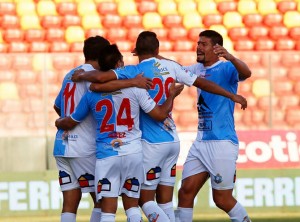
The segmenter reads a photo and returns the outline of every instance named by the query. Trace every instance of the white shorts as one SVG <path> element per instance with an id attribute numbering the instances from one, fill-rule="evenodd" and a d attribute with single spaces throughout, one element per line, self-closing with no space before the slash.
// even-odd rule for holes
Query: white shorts
<path id="1" fill-rule="evenodd" d="M 96 158 L 95 154 L 88 157 L 78 157 L 74 158 L 68 157 L 55 157 L 57 167 L 59 171 L 59 180 L 60 186 L 62 191 L 73 190 L 71 189 L 81 188 L 82 193 L 95 192 L 94 181 L 94 176 L 95 170 Z"/>
<path id="2" fill-rule="evenodd" d="M 224 190 L 233 189 L 235 181 L 236 165 L 236 161 L 238 157 L 238 152 L 239 148 L 238 145 L 234 144 L 230 141 L 194 141 L 190 149 L 187 157 L 183 167 L 182 180 L 193 175 L 203 172 L 208 172 L 210 175 L 212 188 L 219 190 Z"/>
<path id="3" fill-rule="evenodd" d="M 143 181 L 142 152 L 138 153 L 130 154 L 122 156 L 114 156 L 102 159 L 97 159 L 96 164 L 95 181 L 97 181 L 96 190 L 97 200 L 99 200 L 103 197 L 117 197 L 122 194 L 126 195 L 133 198 L 140 198 L 140 188 Z"/>
<path id="4" fill-rule="evenodd" d="M 174 186 L 176 179 L 176 165 L 178 158 L 180 150 L 180 142 L 176 142 L 157 144 L 150 144 L 145 141 L 142 141 L 143 147 L 143 161 L 145 180 L 144 184 L 142 184 L 142 189 L 149 190 L 155 190 L 159 184 L 170 186 Z"/>

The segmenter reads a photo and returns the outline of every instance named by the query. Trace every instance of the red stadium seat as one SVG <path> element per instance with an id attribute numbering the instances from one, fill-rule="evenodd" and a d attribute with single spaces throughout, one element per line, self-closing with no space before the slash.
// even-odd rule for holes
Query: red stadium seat
<path id="1" fill-rule="evenodd" d="M 275 50 L 294 50 L 295 48 L 295 42 L 291 39 L 285 38 L 283 39 L 278 39 L 276 42 L 275 46 Z"/>
<path id="2" fill-rule="evenodd" d="M 83 50 L 84 43 L 82 42 L 74 42 L 70 44 L 70 46 L 69 51 L 72 52 L 82 52 Z"/>
<path id="3" fill-rule="evenodd" d="M 297 107 L 291 107 L 288 109 L 286 111 L 285 119 L 287 123 L 291 126 L 293 126 L 300 123 L 300 118 L 299 111 L 300 113 L 299 106 L 295 106 Z"/>
<path id="4" fill-rule="evenodd" d="M 24 53 L 28 52 L 28 44 L 27 44 L 23 42 L 11 42 L 8 47 L 8 52 L 11 53 Z"/>
<path id="5" fill-rule="evenodd" d="M 269 32 L 269 37 L 274 40 L 283 39 L 281 38 L 286 38 L 288 35 L 289 31 L 287 27 L 283 26 L 272 26 L 274 27 L 270 27 Z"/>
<path id="6" fill-rule="evenodd" d="M 79 16 L 75 15 L 65 15 L 62 20 L 62 27 L 66 28 L 70 26 L 81 26 L 81 18 Z"/>
<path id="7" fill-rule="evenodd" d="M 104 16 L 102 20 L 102 24 L 104 28 L 119 27 L 123 26 L 122 25 L 122 18 L 118 15 L 110 14 L 108 14 Z"/>
<path id="8" fill-rule="evenodd" d="M 278 105 L 278 101 L 279 101 L 278 97 L 271 96 L 273 97 L 268 96 L 264 96 L 259 98 L 258 97 L 257 106 L 260 110 L 268 110 L 272 107 L 277 107 Z"/>
<path id="9" fill-rule="evenodd" d="M 276 26 L 282 26 L 283 24 L 283 18 L 282 14 L 276 13 L 271 13 L 266 15 L 265 14 L 263 21 L 264 25 L 271 27 Z"/>
<path id="10" fill-rule="evenodd" d="M 41 26 L 46 29 L 51 28 L 57 28 L 61 27 L 62 22 L 62 18 L 60 16 L 52 15 L 46 15 L 48 16 L 43 16 L 41 19 Z"/>
<path id="11" fill-rule="evenodd" d="M 288 11 L 292 11 L 297 10 L 297 2 L 286 0 L 285 1 L 281 1 L 277 3 L 277 9 L 283 14 Z"/>
<path id="12" fill-rule="evenodd" d="M 289 35 L 292 39 L 297 40 L 299 40 L 300 38 L 300 26 L 298 27 L 293 27 L 289 29 Z"/>
<path id="13" fill-rule="evenodd" d="M 256 66 L 251 67 L 252 74 L 251 78 L 252 80 L 260 78 L 268 79 L 268 75 L 269 75 L 267 68 L 260 66 L 256 65 Z M 247 63 L 248 65 L 248 61 L 246 60 L 243 61 L 247 61 Z"/>
<path id="14" fill-rule="evenodd" d="M 99 2 L 97 5 L 97 10 L 100 16 L 101 14 L 102 16 L 108 14 L 117 14 L 117 3 L 115 2 Z"/>
<path id="15" fill-rule="evenodd" d="M 174 28 L 170 28 L 168 32 L 168 39 L 172 41 L 183 40 L 187 40 L 187 30 L 185 28 L 181 27 L 172 27 Z"/>
<path id="16" fill-rule="evenodd" d="M 299 81 L 300 77 L 300 66 L 295 66 L 297 67 L 291 67 L 288 72 L 288 75 L 287 75 L 290 80 L 295 82 Z"/>
<path id="17" fill-rule="evenodd" d="M 296 50 L 300 50 L 300 40 L 296 41 L 295 51 Z"/>
<path id="18" fill-rule="evenodd" d="M 43 42 L 39 41 L 41 42 L 34 41 L 36 42 L 31 42 L 29 48 L 29 52 L 39 53 L 40 52 L 49 52 L 49 43 L 45 42 Z"/>
<path id="19" fill-rule="evenodd" d="M 3 36 L 3 40 L 7 43 L 9 43 L 19 41 L 23 41 L 24 39 L 24 34 L 23 30 L 15 28 L 11 29 L 8 29 L 4 31 Z"/>
<path id="20" fill-rule="evenodd" d="M 0 2 L 0 14 L 1 16 L 6 15 L 16 15 L 16 7 L 15 3 L 11 2 Z"/>
<path id="21" fill-rule="evenodd" d="M 263 39 L 268 37 L 269 32 L 269 28 L 268 28 L 264 26 L 254 26 L 249 29 L 248 36 L 253 40 Z"/>
<path id="22" fill-rule="evenodd" d="M 21 85 L 25 84 L 23 85 L 30 84 L 35 84 L 37 80 L 37 73 L 32 70 L 26 69 L 28 70 L 24 69 L 26 70 L 19 69 L 21 70 L 18 70 L 16 74 L 17 74 L 16 77 L 16 83 Z"/>
<path id="23" fill-rule="evenodd" d="M 57 4 L 57 11 L 61 16 L 70 15 L 77 15 L 77 6 L 75 2 L 61 2 Z"/>
<path id="24" fill-rule="evenodd" d="M 113 43 L 114 42 L 118 40 L 122 40 L 126 39 L 127 35 L 127 29 L 119 27 L 120 28 L 111 28 L 107 30 L 107 36 L 106 36 L 109 41 Z"/>
<path id="25" fill-rule="evenodd" d="M 69 70 L 73 68 L 74 68 L 74 60 L 72 56 L 66 56 L 62 54 L 62 55 L 57 56 L 53 57 L 53 67 L 57 70 Z"/>
<path id="26" fill-rule="evenodd" d="M 173 51 L 194 51 L 196 47 L 196 45 L 193 41 L 185 40 L 178 40 L 174 42 Z"/>
<path id="27" fill-rule="evenodd" d="M 147 12 L 157 12 L 157 4 L 156 2 L 148 1 L 142 1 L 138 4 L 137 9 L 140 15 L 144 15 Z"/>
<path id="28" fill-rule="evenodd" d="M 141 27 L 142 29 L 142 17 L 139 15 L 128 15 L 123 17 L 123 24 L 122 26 L 127 28 L 136 27 Z"/>
<path id="29" fill-rule="evenodd" d="M 275 95 L 280 96 L 288 94 L 291 94 L 293 91 L 293 82 L 287 78 L 281 78 L 278 80 L 273 82 L 273 90 L 275 94 Z"/>
<path id="30" fill-rule="evenodd" d="M 238 40 L 234 42 L 234 50 L 239 51 L 252 51 L 254 48 L 254 42 L 252 40 L 248 39 L 240 39 L 242 40 Z"/>
<path id="31" fill-rule="evenodd" d="M 150 31 L 155 32 L 159 41 L 162 40 L 167 40 L 168 38 L 168 34 L 169 30 L 165 28 L 153 28 L 151 29 L 150 30 Z"/>
<path id="32" fill-rule="evenodd" d="M 105 37 L 106 35 L 106 30 L 97 28 L 92 28 L 94 29 L 88 29 L 85 34 L 86 38 L 87 38 L 98 35 L 99 36 Z"/>
<path id="33" fill-rule="evenodd" d="M 288 68 L 281 65 L 275 66 L 277 65 L 273 65 L 272 68 L 274 69 L 272 73 L 272 77 L 276 80 L 278 80 L 283 79 L 284 81 L 288 79 L 287 77 L 288 73 Z"/>
<path id="34" fill-rule="evenodd" d="M 3 15 L 1 19 L 0 20 L 1 27 L 2 29 L 13 28 L 20 28 L 20 21 L 18 16 L 14 15 Z"/>
<path id="35" fill-rule="evenodd" d="M 261 26 L 263 21 L 263 16 L 260 14 L 248 14 L 243 16 L 243 22 L 247 28 L 248 27 Z"/>
<path id="36" fill-rule="evenodd" d="M 205 26 L 209 28 L 212 25 L 218 25 L 222 24 L 223 20 L 223 19 L 222 15 L 218 14 L 210 14 L 203 16 L 203 17 L 202 21 Z"/>
<path id="37" fill-rule="evenodd" d="M 299 96 L 294 94 L 292 93 L 294 92 L 289 93 L 291 94 L 281 95 L 279 101 L 279 105 L 282 109 L 286 109 L 288 107 L 297 107 L 299 104 Z"/>
<path id="38" fill-rule="evenodd" d="M 196 41 L 194 42 L 198 41 L 200 32 L 204 31 L 206 29 L 204 28 L 192 28 L 188 30 L 188 39 L 192 41 Z"/>
<path id="39" fill-rule="evenodd" d="M 32 56 L 28 55 L 29 56 L 19 57 L 21 56 L 16 56 L 13 58 L 13 62 L 12 67 L 14 67 L 14 69 L 19 70 L 32 70 L 33 68 L 32 60 Z"/>
<path id="40" fill-rule="evenodd" d="M 134 44 L 139 34 L 143 31 L 145 30 L 143 28 L 139 28 L 133 27 L 129 29 L 128 30 L 127 39 L 130 41 L 134 42 Z"/>
<path id="41" fill-rule="evenodd" d="M 50 28 L 46 31 L 45 40 L 49 42 L 64 41 L 65 31 L 63 29 L 59 28 Z"/>
<path id="42" fill-rule="evenodd" d="M 134 48 L 133 43 L 131 41 L 123 40 L 117 40 L 116 43 L 118 47 L 121 52 L 131 52 Z"/>
<path id="43" fill-rule="evenodd" d="M 162 22 L 165 28 L 170 28 L 175 27 L 182 26 L 182 16 L 178 15 L 174 15 L 176 14 L 172 15 L 168 15 L 164 16 L 163 15 Z"/>
<path id="44" fill-rule="evenodd" d="M 44 41 L 45 37 L 45 30 L 41 29 L 29 29 L 25 31 L 25 41 L 30 42 L 40 41 Z"/>
<path id="45" fill-rule="evenodd" d="M 11 57 L 7 56 L 2 56 L 2 58 L 0 60 L 0 70 L 9 70 L 11 67 L 12 61 Z M 0 78 L 2 78 L 1 75 Z"/>
<path id="46" fill-rule="evenodd" d="M 242 27 L 235 27 L 228 30 L 228 37 L 233 41 L 235 41 L 243 39 L 247 39 L 248 37 L 248 28 Z"/>
<path id="47" fill-rule="evenodd" d="M 51 46 L 49 50 L 50 52 L 54 53 L 59 52 L 57 53 L 62 53 L 69 52 L 69 44 L 64 41 L 53 41 L 51 44 Z"/>
<path id="48" fill-rule="evenodd" d="M 263 56 L 259 53 L 258 53 L 252 52 L 254 53 L 241 53 L 237 55 L 242 61 L 246 61 L 249 66 L 254 67 L 261 67 L 261 61 Z"/>
<path id="49" fill-rule="evenodd" d="M 167 41 L 162 40 L 164 41 L 160 41 L 160 43 L 159 50 L 162 51 L 172 51 L 173 47 L 173 45 L 174 43 L 170 41 L 166 40 Z"/>
<path id="50" fill-rule="evenodd" d="M 220 1 L 222 2 L 218 2 L 217 5 L 217 10 L 222 14 L 224 14 L 229 11 L 236 11 L 237 9 L 237 2 L 233 1 Z"/>

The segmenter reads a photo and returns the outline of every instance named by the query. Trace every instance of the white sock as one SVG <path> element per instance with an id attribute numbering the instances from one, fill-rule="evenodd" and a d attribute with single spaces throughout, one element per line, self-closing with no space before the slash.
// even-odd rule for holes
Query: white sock
<path id="1" fill-rule="evenodd" d="M 144 221 L 142 219 L 142 215 L 139 208 L 137 207 L 132 207 L 125 211 L 127 217 L 127 221 L 134 222 L 140 222 Z"/>
<path id="2" fill-rule="evenodd" d="M 228 214 L 232 222 L 251 222 L 245 209 L 238 201 L 235 206 L 228 212 Z"/>
<path id="3" fill-rule="evenodd" d="M 169 218 L 170 220 L 170 222 L 175 222 L 175 216 L 173 206 L 173 202 L 169 202 L 165 204 L 158 204 L 158 205 L 165 213 Z"/>
<path id="4" fill-rule="evenodd" d="M 101 209 L 99 208 L 93 208 L 92 214 L 91 215 L 90 222 L 100 222 L 101 216 Z"/>
<path id="5" fill-rule="evenodd" d="M 116 214 L 110 213 L 106 213 L 102 212 L 101 214 L 101 218 L 100 222 L 115 222 L 115 218 Z"/>
<path id="6" fill-rule="evenodd" d="M 158 222 L 168 222 L 171 220 L 168 217 L 160 207 L 153 201 L 147 201 L 142 207 L 142 209 L 147 218 L 148 218 L 149 222 L 155 221 Z"/>
<path id="7" fill-rule="evenodd" d="M 61 222 L 76 222 L 76 214 L 67 212 L 65 212 L 61 214 Z"/>
<path id="8" fill-rule="evenodd" d="M 192 222 L 193 216 L 193 208 L 184 208 L 178 207 L 176 211 L 175 209 L 175 219 L 176 217 L 175 221 L 178 222 Z"/>

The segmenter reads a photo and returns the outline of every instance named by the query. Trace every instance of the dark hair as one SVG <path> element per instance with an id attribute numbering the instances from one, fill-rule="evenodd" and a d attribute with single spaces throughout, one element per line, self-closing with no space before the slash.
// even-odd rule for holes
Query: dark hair
<path id="1" fill-rule="evenodd" d="M 144 31 L 140 33 L 137 39 L 136 44 L 135 50 L 138 56 L 139 55 L 154 54 L 155 52 L 159 47 L 159 42 L 155 33 L 150 31 Z"/>
<path id="2" fill-rule="evenodd" d="M 103 48 L 99 57 L 98 61 L 100 68 L 101 71 L 107 71 L 116 67 L 118 61 L 121 60 L 122 60 L 122 55 L 118 48 L 116 44 L 111 44 L 113 45 L 109 45 Z"/>
<path id="3" fill-rule="evenodd" d="M 205 37 L 210 38 L 213 45 L 217 44 L 223 46 L 223 39 L 222 35 L 221 35 L 217 32 L 213 30 L 206 30 L 201 32 L 200 31 L 199 37 Z"/>
<path id="4" fill-rule="evenodd" d="M 99 54 L 105 46 L 110 45 L 110 42 L 106 39 L 104 37 L 98 36 L 93 36 L 95 37 L 90 37 L 85 40 L 84 43 L 83 51 L 85 59 L 85 61 L 91 60 L 93 61 L 97 61 L 99 56 Z"/>

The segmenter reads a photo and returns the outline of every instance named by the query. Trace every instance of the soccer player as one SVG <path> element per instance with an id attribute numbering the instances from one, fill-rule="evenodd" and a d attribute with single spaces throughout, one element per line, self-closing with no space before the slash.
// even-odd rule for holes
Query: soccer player
<path id="1" fill-rule="evenodd" d="M 199 191 L 209 177 L 211 183 L 213 199 L 217 207 L 225 211 L 233 222 L 249 222 L 250 220 L 244 207 L 232 196 L 236 175 L 236 161 L 238 157 L 238 140 L 234 124 L 234 102 L 224 97 L 212 94 L 203 90 L 198 92 L 198 106 L 199 121 L 197 137 L 190 149 L 183 168 L 181 187 L 178 194 L 179 198 L 178 208 L 176 211 L 176 221 L 185 222 L 191 222 L 193 217 L 193 207 L 194 199 Z M 203 78 L 213 81 L 232 93 L 236 94 L 239 80 L 245 80 L 251 76 L 251 71 L 245 63 L 232 55 L 223 46 L 223 38 L 218 32 L 211 30 L 205 30 L 199 34 L 199 39 L 197 43 L 197 64 L 185 68 Z M 224 58 L 228 61 L 220 61 L 220 57 Z"/>
<path id="2" fill-rule="evenodd" d="M 105 92 L 100 93 L 92 92 L 86 93 L 81 100 L 75 111 L 71 116 L 59 119 L 55 122 L 57 127 L 65 130 L 76 129 L 91 111 L 97 122 L 97 127 L 94 128 L 96 135 L 97 149 L 96 154 L 97 158 L 96 169 L 97 193 L 97 200 L 101 199 L 102 211 L 101 222 L 110 222 L 115 221 L 115 216 L 117 208 L 117 199 L 120 194 L 122 196 L 124 208 L 129 222 L 138 222 L 142 221 L 141 213 L 138 207 L 138 200 L 140 192 L 140 187 L 144 180 L 143 161 L 141 137 L 141 132 L 139 128 L 139 118 L 140 108 L 150 116 L 158 121 L 163 121 L 168 115 L 172 108 L 173 100 L 183 89 L 183 85 L 175 87 L 174 80 L 169 91 L 169 98 L 160 106 L 157 105 L 145 89 L 133 88 L 132 87 L 109 93 Z M 115 44 L 103 49 L 102 55 L 99 61 L 101 69 L 104 70 L 115 64 L 119 65 L 123 64 L 122 56 Z"/>
<path id="3" fill-rule="evenodd" d="M 53 154 L 56 160 L 57 167 L 59 172 L 59 180 L 63 196 L 63 204 L 61 216 L 61 222 L 72 222 L 76 221 L 76 215 L 82 192 L 90 192 L 95 204 L 94 181 L 94 175 L 96 160 L 95 154 L 96 144 L 94 139 L 96 135 L 93 129 L 96 123 L 90 114 L 80 125 L 66 134 L 63 130 L 58 129 L 55 140 Z M 87 71 L 97 69 L 99 69 L 98 61 L 99 53 L 101 53 L 102 48 L 110 44 L 105 38 L 98 36 L 88 38 L 84 42 L 83 52 L 86 63 L 70 71 L 64 78 L 60 92 L 55 101 L 54 109 L 60 117 L 64 117 L 70 115 L 75 109 L 84 93 L 88 90 L 90 83 L 86 82 L 76 83 L 70 81 L 75 69 L 80 68 Z M 142 78 L 137 78 L 132 82 L 122 83 L 130 86 L 137 85 L 146 87 L 149 81 Z M 98 203 L 97 207 L 93 209 L 90 221 L 95 222 L 100 220 L 101 211 Z M 110 84 L 107 89 L 116 88 L 115 84 Z"/>
<path id="4" fill-rule="evenodd" d="M 145 171 L 145 181 L 142 185 L 141 195 L 139 203 L 150 222 L 154 219 L 158 222 L 175 221 L 172 199 L 174 186 L 176 178 L 176 164 L 180 149 L 180 144 L 175 124 L 171 117 L 171 112 L 167 119 L 163 122 L 155 121 L 142 111 L 141 116 L 140 125 L 142 132 L 143 154 L 143 163 Z M 159 51 L 159 42 L 154 32 L 144 31 L 139 34 L 136 43 L 135 52 L 139 59 L 139 65 L 124 66 L 124 68 L 102 72 L 99 76 L 97 71 L 82 73 L 78 73 L 72 77 L 74 81 L 87 80 L 93 82 L 104 82 L 116 79 L 131 79 L 139 73 L 143 72 L 145 76 L 152 79 L 152 87 L 147 91 L 157 104 L 164 102 L 168 96 L 170 83 L 175 80 L 189 86 L 193 85 L 209 92 L 225 96 L 236 102 L 242 104 L 242 108 L 246 108 L 248 102 L 241 96 L 237 95 L 225 90 L 216 84 L 203 78 L 198 77 L 192 73 L 183 69 L 180 65 L 173 61 L 157 58 Z M 154 201 L 155 197 L 158 204 Z"/>

